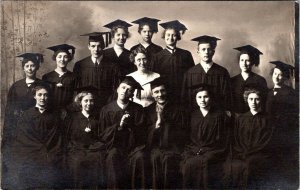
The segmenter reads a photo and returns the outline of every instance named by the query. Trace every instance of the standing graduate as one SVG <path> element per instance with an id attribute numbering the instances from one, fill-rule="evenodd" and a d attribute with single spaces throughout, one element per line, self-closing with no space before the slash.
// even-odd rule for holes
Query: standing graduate
<path id="1" fill-rule="evenodd" d="M 273 186 L 280 189 L 296 189 L 299 185 L 299 178 L 298 180 L 299 172 L 299 134 L 299 104 L 297 99 L 297 95 L 294 89 L 285 84 L 293 75 L 294 66 L 278 61 L 273 61 L 269 62 L 275 65 L 271 72 L 274 86 L 268 93 L 266 110 L 272 119 L 272 121 L 274 128 L 273 136 L 270 147 L 273 147 L 273 155 L 272 161 L 275 167 L 272 168 L 272 175 L 271 179 L 273 182 Z"/>
<path id="2" fill-rule="evenodd" d="M 71 45 L 65 44 L 62 44 L 46 48 L 54 51 L 52 58 L 56 63 L 56 67 L 54 71 L 48 73 L 43 75 L 42 80 L 46 81 L 50 83 L 52 88 L 52 103 L 53 109 L 61 109 L 65 110 L 68 105 L 72 103 L 72 101 L 74 93 L 75 83 L 76 81 L 75 74 L 68 70 L 67 67 L 68 63 L 74 58 L 75 51 L 75 47 Z"/>
<path id="3" fill-rule="evenodd" d="M 176 47 L 177 43 L 181 38 L 182 34 L 187 30 L 186 26 L 181 23 L 177 20 L 159 24 L 165 29 L 162 34 L 162 38 L 164 39 L 166 44 L 166 48 L 161 51 L 154 56 L 152 62 L 152 71 L 159 73 L 162 76 L 167 78 L 168 85 L 170 89 L 170 98 L 175 99 L 180 97 L 181 87 L 184 74 L 188 69 L 194 66 L 194 61 L 192 55 L 189 51 Z"/>
<path id="4" fill-rule="evenodd" d="M 253 66 L 258 66 L 260 62 L 260 55 L 262 55 L 262 53 L 256 48 L 250 45 L 247 45 L 239 47 L 233 49 L 240 51 L 238 58 L 239 62 L 239 66 L 241 70 L 241 73 L 231 78 L 232 96 L 232 111 L 235 113 L 240 114 L 249 111 L 249 108 L 247 104 L 244 100 L 243 94 L 243 90 L 244 86 L 250 83 L 253 84 L 260 85 L 263 90 L 263 93 L 267 93 L 268 89 L 266 79 L 261 76 L 251 71 Z M 265 96 L 264 94 L 262 104 L 264 109 L 265 100 Z"/>
<path id="5" fill-rule="evenodd" d="M 14 162 L 17 167 L 16 177 L 19 179 L 15 181 L 17 188 L 23 189 L 46 188 L 59 188 L 63 179 L 61 167 L 62 159 L 62 129 L 60 117 L 51 108 L 49 104 L 49 99 L 51 96 L 49 87 L 45 84 L 39 84 L 33 89 L 36 102 L 35 106 L 25 111 L 23 115 L 18 122 L 17 134 L 13 149 L 13 152 L 15 156 Z"/>
<path id="6" fill-rule="evenodd" d="M 3 124 L 2 147 L 2 187 L 4 188 L 14 182 L 12 177 L 10 173 L 7 173 L 11 170 L 9 165 L 13 159 L 11 153 L 11 146 L 15 137 L 17 121 L 22 115 L 24 111 L 35 106 L 35 100 L 33 95 L 32 90 L 34 86 L 42 81 L 35 76 L 40 66 L 43 61 L 43 55 L 36 53 L 25 53 L 16 57 L 23 58 L 22 62 L 22 67 L 25 74 L 25 78 L 20 80 L 16 82 L 10 87 L 7 97 L 7 102 L 5 110 L 4 125 Z"/>
<path id="7" fill-rule="evenodd" d="M 202 83 L 214 86 L 212 90 L 215 97 L 217 97 L 215 100 L 217 105 L 226 111 L 230 110 L 231 99 L 230 82 L 230 77 L 227 69 L 213 62 L 212 58 L 214 56 L 217 43 L 218 38 L 204 35 L 205 36 L 200 36 L 191 40 L 198 42 L 198 46 L 197 51 L 200 59 L 200 63 L 191 68 L 186 72 L 183 80 L 182 91 L 182 99 L 190 108 L 194 109 L 196 104 L 195 99 L 193 95 L 194 91 L 191 87 Z"/>
<path id="8" fill-rule="evenodd" d="M 105 60 L 109 61 L 107 62 L 118 64 L 121 70 L 121 76 L 124 76 L 134 71 L 135 67 L 133 63 L 131 62 L 129 58 L 130 54 L 130 51 L 125 48 L 125 44 L 129 35 L 128 27 L 132 26 L 132 25 L 122 20 L 119 20 L 119 19 L 105 25 L 103 26 L 110 29 L 111 29 L 111 35 L 113 39 L 114 43 L 114 47 L 104 50 L 104 54 Z"/>
<path id="9" fill-rule="evenodd" d="M 190 142 L 186 147 L 183 156 L 182 168 L 183 178 L 183 188 L 202 189 L 214 188 L 219 189 L 222 187 L 222 175 L 223 164 L 227 155 L 229 146 L 229 119 L 225 112 L 217 109 L 216 105 L 214 105 L 214 98 L 211 93 L 210 86 L 204 84 L 200 84 L 193 87 L 195 90 L 195 97 L 199 109 L 194 111 L 191 115 L 190 125 L 191 129 L 189 141 Z"/>
<path id="10" fill-rule="evenodd" d="M 132 22 L 139 25 L 138 29 L 138 33 L 141 35 L 142 41 L 138 44 L 134 46 L 129 50 L 132 51 L 139 47 L 141 47 L 145 49 L 149 58 L 149 61 L 151 61 L 153 56 L 157 53 L 164 49 L 161 47 L 153 43 L 152 44 L 152 40 L 153 34 L 158 32 L 158 28 L 157 24 L 160 20 L 153 18 L 144 17 L 142 18 L 141 18 Z"/>
<path id="11" fill-rule="evenodd" d="M 188 139 L 189 130 L 188 125 L 188 118 L 187 114 L 181 106 L 171 101 L 169 97 L 171 95 L 168 91 L 165 78 L 158 78 L 150 83 L 153 98 L 156 101 L 145 109 L 145 112 L 147 120 L 148 137 L 147 138 L 147 150 L 150 155 L 149 157 L 151 166 L 151 175 L 150 179 L 152 179 L 151 188 L 155 189 L 170 188 L 181 188 L 181 176 L 179 170 L 179 166 L 181 158 L 181 154 Z"/>
<path id="12" fill-rule="evenodd" d="M 225 164 L 225 183 L 227 188 L 250 189 L 264 189 L 264 183 L 266 183 L 266 176 L 271 167 L 274 167 L 271 158 L 273 154 L 272 147 L 267 146 L 269 145 L 273 130 L 273 127 L 270 122 L 270 119 L 266 113 L 262 112 L 262 89 L 254 84 L 249 84 L 245 87 L 244 96 L 245 100 L 248 104 L 250 111 L 240 115 L 236 118 L 233 132 L 231 148 L 232 149 L 229 158 Z"/>
<path id="13" fill-rule="evenodd" d="M 135 89 L 142 90 L 142 88 L 131 76 L 126 76 L 122 81 L 117 89 L 117 99 L 103 107 L 100 116 L 101 127 L 103 130 L 102 139 L 105 143 L 107 147 L 105 162 L 105 168 L 107 187 L 110 188 L 144 188 L 145 179 L 144 175 L 144 157 L 142 150 L 145 146 L 145 140 L 146 132 L 144 128 L 144 120 L 145 120 L 142 106 L 129 100 L 133 97 Z"/>
<path id="14" fill-rule="evenodd" d="M 97 110 L 100 111 L 103 106 L 107 103 L 109 98 L 114 92 L 117 87 L 119 79 L 120 71 L 118 65 L 107 61 L 106 62 L 103 53 L 103 49 L 109 44 L 110 36 L 109 38 L 110 33 L 104 32 L 95 32 L 91 33 L 85 34 L 81 36 L 89 36 L 88 48 L 91 53 L 91 55 L 75 63 L 73 70 L 76 76 L 77 80 L 77 87 L 82 87 L 91 85 L 96 87 L 98 90 L 97 94 L 99 98 L 95 104 Z M 104 41 L 103 35 L 107 39 Z"/>
<path id="15" fill-rule="evenodd" d="M 104 168 L 103 164 L 105 152 L 105 144 L 101 142 L 101 137 L 102 131 L 100 127 L 99 114 L 95 110 L 95 102 L 96 97 L 95 93 L 98 89 L 92 86 L 88 86 L 76 89 L 78 93 L 75 97 L 74 101 L 81 111 L 71 114 L 66 120 L 66 126 L 64 135 L 65 139 L 66 153 L 67 157 L 66 162 L 71 183 L 69 184 L 69 188 L 104 188 Z"/>

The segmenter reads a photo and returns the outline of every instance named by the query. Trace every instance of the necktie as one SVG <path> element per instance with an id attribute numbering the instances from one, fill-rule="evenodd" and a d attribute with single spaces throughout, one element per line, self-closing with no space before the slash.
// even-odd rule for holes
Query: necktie
<path id="1" fill-rule="evenodd" d="M 167 49 L 171 51 L 172 55 L 175 51 L 175 47 L 174 49 L 169 48 L 171 47 L 166 46 Z"/>

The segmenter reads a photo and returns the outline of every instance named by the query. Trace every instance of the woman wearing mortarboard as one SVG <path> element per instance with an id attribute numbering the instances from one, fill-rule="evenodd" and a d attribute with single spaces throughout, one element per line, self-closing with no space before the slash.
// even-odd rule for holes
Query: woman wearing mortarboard
<path id="1" fill-rule="evenodd" d="M 190 68 L 194 66 L 194 61 L 192 55 L 189 51 L 176 47 L 177 43 L 181 38 L 182 34 L 187 30 L 186 26 L 181 23 L 177 20 L 159 24 L 165 29 L 162 34 L 162 38 L 164 39 L 166 44 L 166 48 L 161 51 L 154 56 L 152 62 L 152 71 L 160 74 L 161 76 L 166 77 L 167 82 L 170 89 L 170 97 L 176 99 L 180 98 L 181 87 L 183 79 L 184 73 Z"/>
<path id="2" fill-rule="evenodd" d="M 138 48 L 139 47 L 141 47 L 145 49 L 149 58 L 149 61 L 151 61 L 151 59 L 154 55 L 162 50 L 162 47 L 159 46 L 153 43 L 152 44 L 152 40 L 153 34 L 158 32 L 157 22 L 161 21 L 160 20 L 153 18 L 152 18 L 145 17 L 141 18 L 132 22 L 139 25 L 138 28 L 138 33 L 141 35 L 142 41 L 138 44 L 134 46 L 129 50 L 132 51 Z"/>
<path id="3" fill-rule="evenodd" d="M 232 111 L 235 113 L 239 114 L 247 112 L 249 109 L 248 105 L 246 103 L 243 98 L 243 87 L 248 84 L 250 83 L 252 84 L 256 84 L 261 86 L 264 92 L 263 100 L 265 103 L 265 95 L 267 92 L 267 83 L 265 79 L 261 76 L 251 71 L 253 66 L 258 66 L 260 62 L 260 55 L 262 55 L 262 53 L 256 48 L 250 45 L 245 45 L 245 46 L 234 48 L 235 49 L 239 51 L 240 51 L 238 58 L 239 62 L 239 66 L 241 70 L 241 73 L 231 78 L 232 96 L 233 101 L 232 104 Z M 265 107 L 263 102 L 263 108 Z"/>
<path id="4" fill-rule="evenodd" d="M 40 66 L 43 61 L 43 55 L 38 53 L 26 53 L 18 56 L 17 57 L 23 58 L 22 62 L 22 66 L 25 76 L 26 77 L 16 82 L 10 87 L 7 98 L 7 102 L 5 112 L 4 125 L 3 129 L 2 148 L 3 159 L 2 170 L 2 181 L 3 188 L 15 181 L 5 181 L 12 178 L 9 177 L 10 174 L 5 172 L 9 172 L 10 168 L 7 168 L 9 164 L 8 162 L 12 160 L 10 152 L 11 146 L 15 138 L 16 122 L 21 116 L 24 111 L 34 106 L 35 102 L 34 98 L 32 94 L 32 90 L 35 85 L 42 81 L 35 76 Z"/>

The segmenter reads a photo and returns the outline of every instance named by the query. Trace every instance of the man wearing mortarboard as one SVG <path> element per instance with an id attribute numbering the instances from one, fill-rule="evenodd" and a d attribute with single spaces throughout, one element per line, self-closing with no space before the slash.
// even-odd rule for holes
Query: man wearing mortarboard
<path id="1" fill-rule="evenodd" d="M 200 63 L 189 69 L 185 74 L 182 87 L 182 100 L 185 101 L 190 108 L 194 109 L 196 104 L 195 99 L 192 95 L 193 95 L 193 90 L 191 87 L 201 83 L 212 85 L 213 87 L 212 91 L 215 96 L 216 104 L 228 112 L 230 110 L 231 100 L 230 81 L 230 77 L 227 69 L 213 62 L 212 58 L 214 54 L 217 43 L 218 38 L 204 35 L 205 36 L 200 36 L 191 40 L 198 42 L 197 53 L 200 59 Z"/>
<path id="2" fill-rule="evenodd" d="M 151 59 L 154 55 L 162 50 L 162 47 L 159 46 L 153 43 L 152 44 L 152 40 L 153 34 L 158 32 L 158 28 L 157 24 L 160 20 L 153 18 L 152 18 L 145 17 L 141 18 L 132 22 L 139 25 L 138 28 L 138 33 L 141 35 L 142 41 L 138 44 L 134 46 L 129 50 L 132 51 L 138 48 L 139 47 L 141 47 L 145 49 L 150 59 L 149 61 L 151 61 Z"/>
<path id="3" fill-rule="evenodd" d="M 167 81 L 170 91 L 171 98 L 176 99 L 180 98 L 181 87 L 184 74 L 188 69 L 194 66 L 194 61 L 191 53 L 188 51 L 177 47 L 177 43 L 181 38 L 184 33 L 187 29 L 186 26 L 181 23 L 177 20 L 176 20 L 159 24 L 165 29 L 162 34 L 162 38 L 164 39 L 166 44 L 166 48 L 161 51 L 154 56 L 152 62 L 152 71 L 160 74 L 161 76 L 166 77 Z"/>
<path id="4" fill-rule="evenodd" d="M 120 72 L 118 65 L 109 62 L 105 60 L 103 53 L 103 49 L 110 43 L 110 32 L 95 32 L 91 33 L 85 34 L 81 36 L 89 36 L 88 48 L 91 53 L 91 55 L 75 63 L 73 71 L 76 75 L 77 79 L 77 87 L 87 86 L 91 85 L 97 87 L 98 91 L 97 95 L 99 96 L 98 102 L 96 104 L 96 109 L 100 110 L 108 101 L 109 97 L 112 95 L 118 84 Z M 103 36 L 105 36 L 105 41 L 103 37 Z"/>

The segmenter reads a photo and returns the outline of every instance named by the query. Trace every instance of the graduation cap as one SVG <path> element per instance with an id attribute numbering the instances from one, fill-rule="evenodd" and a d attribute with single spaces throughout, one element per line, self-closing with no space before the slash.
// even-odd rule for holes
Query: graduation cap
<path id="1" fill-rule="evenodd" d="M 126 77 L 121 77 L 121 83 L 124 83 L 131 86 L 135 89 L 139 90 L 143 90 L 142 86 L 131 76 L 124 76 Z"/>
<path id="2" fill-rule="evenodd" d="M 237 47 L 232 49 L 235 49 L 241 52 L 245 52 L 251 56 L 251 59 L 253 59 L 252 61 L 255 66 L 258 66 L 259 64 L 259 56 L 264 54 L 261 51 L 254 47 L 250 45 L 244 45 L 246 46 Z"/>
<path id="3" fill-rule="evenodd" d="M 105 25 L 104 26 L 104 27 L 111 29 L 115 27 L 121 26 L 127 28 L 131 26 L 133 26 L 125 21 L 118 19 L 116 20 Z"/>
<path id="4" fill-rule="evenodd" d="M 72 56 L 73 57 L 75 53 L 75 49 L 77 49 L 73 46 L 68 44 L 59 44 L 61 45 L 57 45 L 46 48 L 49 49 L 55 52 L 60 51 L 70 52 Z M 71 49 L 71 53 L 70 51 Z"/>
<path id="5" fill-rule="evenodd" d="M 289 76 L 294 76 L 294 73 L 293 73 L 295 69 L 294 67 L 288 64 L 284 63 L 280 61 L 271 61 L 270 63 L 275 65 L 275 69 L 276 68 L 280 69 L 283 73 L 285 77 L 289 79 L 291 77 Z"/>
<path id="6" fill-rule="evenodd" d="M 93 33 L 89 33 L 80 35 L 81 36 L 89 36 L 89 42 L 102 42 L 105 47 L 107 47 L 110 43 L 111 45 L 111 33 L 109 32 L 91 32 Z"/>
<path id="7" fill-rule="evenodd" d="M 159 25 L 165 29 L 173 29 L 178 31 L 182 31 L 182 34 L 184 34 L 187 29 L 185 25 L 181 23 L 177 20 L 173 20 L 175 21 L 171 21 L 159 24 Z"/>
<path id="8" fill-rule="evenodd" d="M 166 86 L 167 85 L 166 78 L 162 77 L 157 77 L 159 78 L 155 78 L 153 81 L 149 82 L 150 84 L 151 90 L 157 87 L 162 85 Z"/>
<path id="9" fill-rule="evenodd" d="M 207 43 L 216 45 L 218 40 L 222 40 L 213 36 L 202 35 L 204 36 L 200 36 L 192 39 L 192 41 L 197 41 L 199 45 L 200 44 L 203 43 Z"/>
<path id="10" fill-rule="evenodd" d="M 26 53 L 22 54 L 15 57 L 21 57 L 21 58 L 29 60 L 37 64 L 42 63 L 43 63 L 44 59 L 43 61 L 43 54 L 37 53 Z"/>
<path id="11" fill-rule="evenodd" d="M 92 85 L 87 85 L 89 86 L 85 86 L 74 89 L 77 93 L 86 92 L 94 93 L 98 91 L 99 89 Z"/>
<path id="12" fill-rule="evenodd" d="M 149 26 L 153 32 L 156 32 L 154 33 L 158 32 L 158 26 L 157 24 L 160 20 L 154 18 L 144 17 L 139 19 L 138 19 L 134 21 L 132 21 L 132 23 L 139 24 L 139 26 L 146 25 L 144 24 L 148 25 L 149 25 Z"/>

